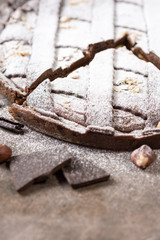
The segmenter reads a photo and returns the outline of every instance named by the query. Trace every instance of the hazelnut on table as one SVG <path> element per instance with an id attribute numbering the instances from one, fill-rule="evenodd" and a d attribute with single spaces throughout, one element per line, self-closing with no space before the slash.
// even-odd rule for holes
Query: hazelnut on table
<path id="1" fill-rule="evenodd" d="M 141 147 L 133 151 L 131 155 L 131 161 L 138 167 L 144 169 L 150 165 L 155 159 L 155 155 L 152 149 L 147 145 L 142 145 Z"/>
<path id="2" fill-rule="evenodd" d="M 10 158 L 12 154 L 12 150 L 6 145 L 0 143 L 0 163 L 2 163 L 6 161 Z"/>

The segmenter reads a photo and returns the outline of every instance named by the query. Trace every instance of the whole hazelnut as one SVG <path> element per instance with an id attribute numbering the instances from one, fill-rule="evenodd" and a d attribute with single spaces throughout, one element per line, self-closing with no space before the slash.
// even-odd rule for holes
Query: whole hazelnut
<path id="1" fill-rule="evenodd" d="M 131 155 L 131 159 L 134 164 L 138 167 L 144 169 L 150 165 L 155 159 L 155 156 L 153 151 L 150 147 L 146 145 L 142 145 L 141 147 L 133 151 Z"/>
<path id="2" fill-rule="evenodd" d="M 7 161 L 11 156 L 12 154 L 12 150 L 6 145 L 4 145 L 0 143 L 0 163 Z"/>

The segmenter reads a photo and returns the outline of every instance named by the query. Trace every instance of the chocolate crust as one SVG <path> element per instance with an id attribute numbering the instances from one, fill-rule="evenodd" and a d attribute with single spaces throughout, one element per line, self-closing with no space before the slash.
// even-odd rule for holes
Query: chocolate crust
<path id="1" fill-rule="evenodd" d="M 10 101 L 15 102 L 16 100 L 16 92 L 11 89 L 5 85 L 3 81 L 0 79 L 0 90 L 1 94 L 2 94 L 7 97 Z"/>
<path id="2" fill-rule="evenodd" d="M 22 104 L 24 101 L 26 97 L 27 96 L 23 95 L 19 90 L 15 88 L 14 90 L 10 85 L 11 84 L 7 84 L 7 82 L 3 81 L 5 80 L 0 77 L 0 93 L 7 97 L 9 101 L 10 100 L 12 102 L 14 102 L 18 104 Z"/>
<path id="3" fill-rule="evenodd" d="M 14 103 L 12 106 L 11 112 L 15 119 L 39 132 L 43 133 L 50 136 L 66 141 L 77 144 L 80 144 L 86 146 L 99 148 L 111 150 L 132 150 L 144 144 L 146 144 L 153 148 L 160 148 L 160 142 L 159 140 L 160 136 L 160 132 L 148 132 L 148 135 L 140 135 L 142 136 L 120 134 L 115 131 L 112 136 L 108 133 L 100 132 L 92 130 L 88 130 L 87 128 L 77 124 L 77 127 L 69 127 L 69 124 L 63 122 L 59 120 L 44 116 L 34 110 L 34 108 L 26 107 L 25 108 Z"/>

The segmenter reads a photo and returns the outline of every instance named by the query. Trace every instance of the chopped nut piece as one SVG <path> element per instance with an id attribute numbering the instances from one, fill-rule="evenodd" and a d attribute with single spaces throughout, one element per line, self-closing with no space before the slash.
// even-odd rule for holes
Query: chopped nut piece
<path id="1" fill-rule="evenodd" d="M 70 102 L 71 101 L 64 100 L 65 105 L 66 104 L 69 104 Z"/>
<path id="2" fill-rule="evenodd" d="M 74 75 L 73 77 L 72 75 L 72 79 L 79 79 L 79 76 L 78 75 Z"/>
<path id="3" fill-rule="evenodd" d="M 129 89 L 132 93 L 140 93 L 140 88 L 137 86 L 130 86 Z"/>
<path id="4" fill-rule="evenodd" d="M 28 56 L 30 54 L 27 52 L 19 52 L 21 53 L 17 53 L 17 55 L 24 56 Z"/>
<path id="5" fill-rule="evenodd" d="M 140 93 L 141 91 L 140 87 L 139 86 L 140 83 L 143 83 L 141 82 L 138 82 L 137 79 L 133 79 L 128 77 L 124 80 L 123 81 L 123 82 L 126 86 L 127 84 L 127 89 L 125 90 L 129 90 L 130 93 Z"/>
<path id="6" fill-rule="evenodd" d="M 82 3 L 88 3 L 88 0 L 78 0 L 76 1 L 70 1 L 70 5 L 76 5 Z"/>
<path id="7" fill-rule="evenodd" d="M 28 29 L 31 30 L 33 29 L 33 26 L 29 26 Z"/>
<path id="8" fill-rule="evenodd" d="M 70 18 L 68 17 L 62 16 L 60 19 L 60 23 L 66 23 L 70 21 Z"/>
<path id="9" fill-rule="evenodd" d="M 132 108 L 132 110 L 135 110 L 137 106 L 136 103 Z"/>
<path id="10" fill-rule="evenodd" d="M 59 61 L 63 61 L 65 57 L 63 56 L 58 56 L 57 59 Z"/>
<path id="11" fill-rule="evenodd" d="M 158 128 L 160 128 L 160 122 L 158 122 L 157 127 Z"/>
<path id="12" fill-rule="evenodd" d="M 26 18 L 24 17 L 22 17 L 21 20 L 22 22 L 26 22 Z"/>
<path id="13" fill-rule="evenodd" d="M 139 53 L 138 52 L 137 57 L 143 60 L 145 60 L 143 56 Z"/>
<path id="14" fill-rule="evenodd" d="M 15 19 L 11 16 L 9 19 L 9 23 L 11 23 L 15 22 Z"/>
<path id="15" fill-rule="evenodd" d="M 118 91 L 115 87 L 114 90 L 113 88 L 114 92 L 119 92 L 119 89 Z"/>
<path id="16" fill-rule="evenodd" d="M 123 47 L 123 45 L 121 44 L 115 47 L 115 49 L 117 49 Z"/>
<path id="17" fill-rule="evenodd" d="M 71 56 L 67 56 L 63 58 L 65 58 L 65 61 L 70 61 L 72 57 Z"/>
<path id="18" fill-rule="evenodd" d="M 142 145 L 141 147 L 132 152 L 131 157 L 132 162 L 138 167 L 144 169 L 150 165 L 155 159 L 155 156 L 153 151 L 150 147 L 146 145 Z"/>
<path id="19" fill-rule="evenodd" d="M 15 41 L 12 47 L 9 51 L 5 51 L 4 54 L 4 59 L 7 59 L 14 56 L 15 58 L 15 56 L 19 56 L 23 57 L 25 56 L 29 56 L 31 51 L 30 48 L 30 46 L 28 45 L 24 45 L 19 42 Z"/>
<path id="20" fill-rule="evenodd" d="M 71 29 L 72 27 L 68 25 L 66 26 L 61 26 L 58 28 L 63 29 Z"/>

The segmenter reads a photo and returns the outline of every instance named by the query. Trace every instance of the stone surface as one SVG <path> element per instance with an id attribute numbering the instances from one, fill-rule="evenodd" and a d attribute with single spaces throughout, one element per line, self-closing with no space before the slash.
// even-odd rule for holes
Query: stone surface
<path id="1" fill-rule="evenodd" d="M 0 141 L 12 148 L 14 156 L 18 154 L 27 153 L 49 148 L 53 146 L 67 146 L 71 153 L 83 160 L 84 157 L 111 174 L 109 181 L 82 188 L 74 191 L 60 175 L 56 176 L 52 176 L 46 183 L 32 185 L 21 194 L 17 193 L 11 180 L 11 175 L 9 170 L 5 164 L 0 164 L 0 194 L 1 198 L 0 211 L 0 224 L 1 240 L 18 240 L 22 239 L 29 240 L 40 240 L 44 239 L 51 240 L 55 239 L 64 240 L 74 239 L 87 240 L 118 240 L 116 239 L 131 240 L 159 240 L 160 236 L 159 230 L 160 212 L 159 186 L 160 178 L 160 151 L 155 149 L 156 158 L 155 162 L 144 171 L 134 166 L 130 159 L 130 152 L 112 152 L 104 150 L 93 149 L 63 142 L 36 132 L 26 127 L 24 136 L 8 132 L 0 128 Z M 5 117 L 9 116 L 8 109 L 5 105 L 8 101 L 4 98 L 0 97 L 5 104 L 0 109 L 0 115 Z"/>

